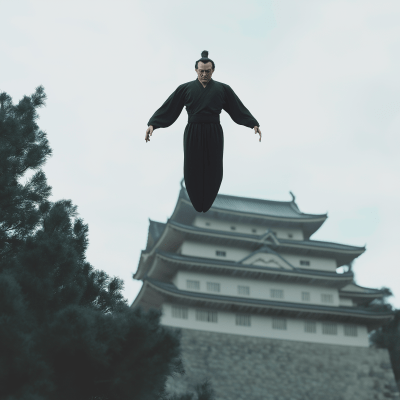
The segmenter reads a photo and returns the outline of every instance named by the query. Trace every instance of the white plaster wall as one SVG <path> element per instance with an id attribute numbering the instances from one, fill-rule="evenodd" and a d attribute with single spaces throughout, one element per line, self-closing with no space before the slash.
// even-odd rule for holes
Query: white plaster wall
<path id="1" fill-rule="evenodd" d="M 183 290 L 191 290 L 187 288 L 187 280 L 196 280 L 200 282 L 200 292 L 210 293 L 222 295 L 269 300 L 275 300 L 298 303 L 311 304 L 334 306 L 339 306 L 339 298 L 338 289 L 307 285 L 273 282 L 238 278 L 232 277 L 213 275 L 209 275 L 196 272 L 186 271 L 178 271 L 173 280 L 173 282 L 178 289 Z M 220 293 L 211 292 L 207 292 L 207 282 L 214 282 L 220 284 Z M 284 292 L 284 299 L 279 299 L 271 298 L 270 289 L 282 289 Z M 250 296 L 238 295 L 238 285 L 249 286 L 250 290 Z M 333 303 L 322 303 L 321 298 L 321 294 L 331 294 L 333 297 Z M 302 301 L 302 292 L 310 292 L 310 301 Z"/>
<path id="2" fill-rule="evenodd" d="M 206 244 L 193 241 L 184 241 L 178 251 L 179 254 L 190 256 L 238 262 L 252 253 L 249 250 L 221 245 Z M 337 265 L 335 259 L 308 256 L 285 254 L 280 254 L 284 259 L 292 265 L 296 267 L 312 270 L 317 270 L 331 272 L 336 272 Z M 269 261 L 273 257 L 269 254 L 258 253 L 253 259 L 265 258 L 265 261 Z M 310 261 L 310 266 L 304 266 L 300 265 L 301 260 Z M 226 252 L 226 256 L 217 256 L 216 253 L 217 250 Z M 246 260 L 245 263 L 251 263 L 251 260 Z M 281 267 L 284 267 L 283 262 Z"/>
<path id="3" fill-rule="evenodd" d="M 191 241 L 184 241 L 180 249 L 182 255 L 186 255 L 190 256 L 208 258 L 222 260 L 235 261 L 239 261 L 251 253 L 248 250 L 220 245 L 205 244 Z M 223 257 L 215 255 L 217 250 L 224 251 L 226 252 L 226 256 Z"/>
<path id="4" fill-rule="evenodd" d="M 219 220 L 200 216 L 197 216 L 193 222 L 193 226 L 210 229 L 248 234 L 260 235 L 264 233 L 269 229 L 274 232 L 276 232 L 277 237 L 280 238 L 298 240 L 304 240 L 303 232 L 299 229 L 293 228 L 286 228 L 288 229 L 248 224 L 224 221 Z M 258 232 L 252 232 L 252 229 L 256 229 Z M 237 229 L 231 229 L 232 226 Z"/>
<path id="5" fill-rule="evenodd" d="M 272 318 L 267 316 L 251 315 L 251 326 L 237 326 L 235 314 L 226 312 L 218 311 L 218 322 L 214 323 L 201 321 L 197 321 L 195 317 L 196 308 L 188 308 L 188 319 L 172 318 L 172 305 L 165 303 L 162 309 L 162 313 L 161 324 L 168 326 L 232 334 L 297 341 L 350 346 L 365 347 L 369 346 L 367 327 L 359 325 L 357 326 L 358 336 L 354 337 L 344 335 L 344 328 L 342 324 L 338 324 L 338 335 L 328 335 L 322 334 L 322 323 L 317 321 L 317 333 L 308 333 L 304 331 L 304 320 L 287 319 L 287 330 L 278 330 L 272 329 Z"/>
<path id="6" fill-rule="evenodd" d="M 340 296 L 339 301 L 339 305 L 342 306 L 354 306 L 353 300 L 348 298 L 341 298 Z"/>
<path id="7" fill-rule="evenodd" d="M 316 257 L 315 256 L 282 254 L 283 259 L 284 258 L 295 267 L 312 270 L 318 270 L 330 272 L 336 272 L 337 265 L 336 260 L 328 258 Z M 301 260 L 309 261 L 311 265 L 307 266 L 300 265 Z"/>

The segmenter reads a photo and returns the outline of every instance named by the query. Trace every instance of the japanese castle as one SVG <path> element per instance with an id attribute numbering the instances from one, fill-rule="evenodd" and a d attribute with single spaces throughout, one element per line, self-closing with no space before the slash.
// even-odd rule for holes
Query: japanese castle
<path id="1" fill-rule="evenodd" d="M 305 214 L 300 211 L 292 194 L 292 201 L 274 201 L 219 194 L 210 210 L 203 214 L 195 211 L 181 181 L 181 190 L 173 213 L 166 223 L 150 220 L 146 249 L 141 252 L 138 268 L 133 279 L 143 280 L 143 287 L 131 306 L 162 309 L 162 324 L 171 327 L 233 335 L 335 345 L 362 347 L 369 347 L 368 332 L 392 318 L 391 313 L 374 310 L 368 306 L 373 300 L 383 298 L 382 290 L 361 287 L 355 283 L 350 263 L 365 252 L 365 248 L 309 239 L 326 220 L 328 215 Z"/>

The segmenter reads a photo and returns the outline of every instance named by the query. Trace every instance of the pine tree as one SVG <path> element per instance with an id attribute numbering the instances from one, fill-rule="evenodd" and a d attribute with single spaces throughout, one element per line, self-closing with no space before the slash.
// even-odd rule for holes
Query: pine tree
<path id="1" fill-rule="evenodd" d="M 370 342 L 378 348 L 384 348 L 388 349 L 391 363 L 397 384 L 400 391 L 400 310 L 394 310 L 392 306 L 387 301 L 388 297 L 392 296 L 392 292 L 387 288 L 381 288 L 384 290 L 385 294 L 384 298 L 377 304 L 373 305 L 376 309 L 393 311 L 394 313 L 393 319 L 388 322 L 371 333 L 370 338 Z"/>
<path id="2" fill-rule="evenodd" d="M 70 400 L 89 399 L 157 399 L 163 394 L 166 380 L 169 375 L 183 372 L 180 356 L 180 333 L 160 326 L 160 312 L 153 310 L 144 313 L 141 309 L 131 309 L 122 295 L 123 283 L 120 279 L 109 277 L 105 272 L 96 270 L 87 262 L 85 254 L 88 244 L 88 227 L 78 215 L 76 207 L 68 200 L 49 202 L 51 189 L 41 168 L 52 153 L 45 135 L 37 125 L 37 109 L 44 105 L 46 97 L 43 88 L 39 87 L 32 96 L 26 96 L 15 106 L 8 94 L 0 93 L 0 399 L 44 399 Z"/>
<path id="3" fill-rule="evenodd" d="M 394 310 L 394 318 L 388 323 L 379 328 L 373 332 L 370 337 L 370 341 L 378 348 L 384 348 L 388 349 L 391 363 L 397 384 L 400 391 L 400 310 Z"/>

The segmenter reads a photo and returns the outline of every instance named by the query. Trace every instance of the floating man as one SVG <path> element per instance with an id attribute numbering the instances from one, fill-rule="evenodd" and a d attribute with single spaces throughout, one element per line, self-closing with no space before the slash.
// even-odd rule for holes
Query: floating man
<path id="1" fill-rule="evenodd" d="M 222 127 L 220 123 L 220 114 L 222 109 L 226 111 L 235 123 L 254 129 L 255 133 L 260 135 L 259 141 L 261 142 L 261 131 L 256 120 L 234 92 L 229 85 L 213 80 L 212 76 L 215 70 L 215 63 L 208 56 L 208 51 L 203 51 L 200 58 L 195 64 L 195 70 L 198 76 L 196 80 L 180 85 L 154 114 L 149 120 L 145 138 L 146 143 L 150 141 L 150 137 L 155 129 L 168 127 L 176 121 L 185 105 L 188 115 L 188 123 L 184 132 L 184 176 L 187 193 L 196 211 L 205 213 L 210 209 L 218 193 L 223 177 L 223 160 L 224 140 Z"/>

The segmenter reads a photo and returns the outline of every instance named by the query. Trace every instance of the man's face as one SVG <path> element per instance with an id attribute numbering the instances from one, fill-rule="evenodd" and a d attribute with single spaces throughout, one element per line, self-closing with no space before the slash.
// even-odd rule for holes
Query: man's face
<path id="1" fill-rule="evenodd" d="M 212 75 L 214 71 L 212 68 L 212 62 L 204 63 L 200 61 L 198 63 L 198 69 L 196 69 L 196 73 L 198 74 L 198 78 L 201 83 L 206 84 L 211 80 Z"/>

